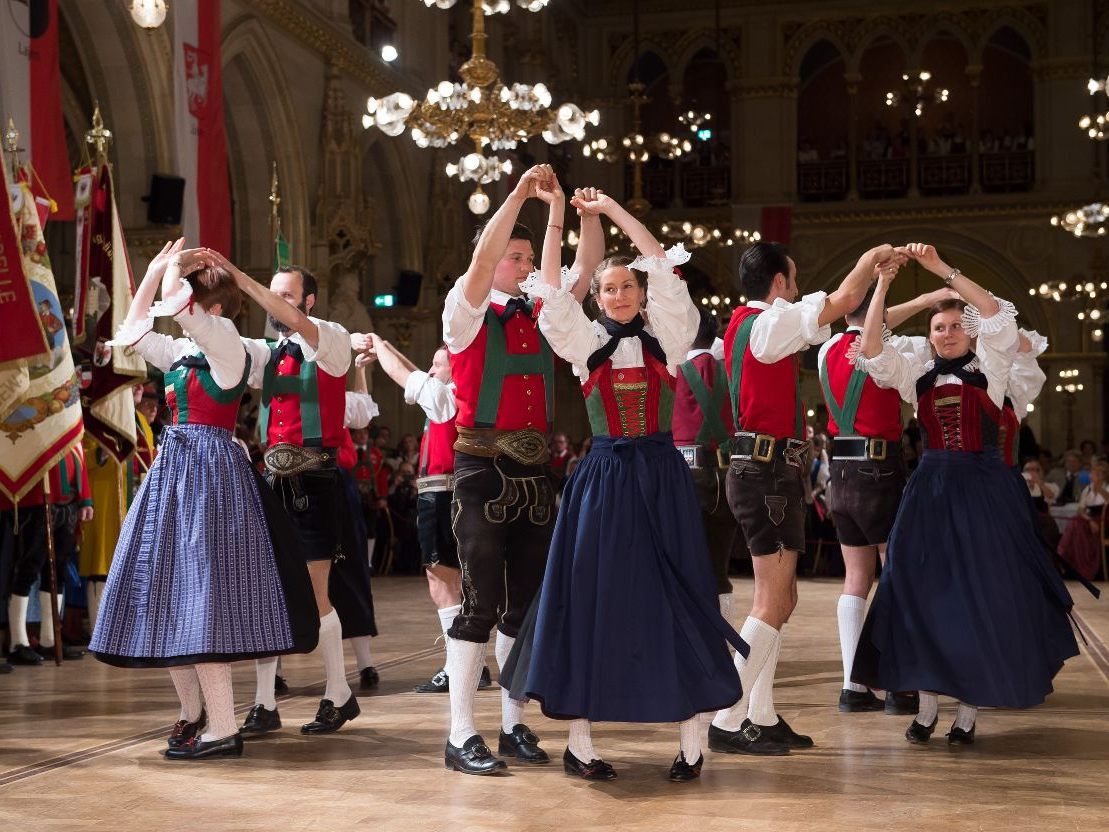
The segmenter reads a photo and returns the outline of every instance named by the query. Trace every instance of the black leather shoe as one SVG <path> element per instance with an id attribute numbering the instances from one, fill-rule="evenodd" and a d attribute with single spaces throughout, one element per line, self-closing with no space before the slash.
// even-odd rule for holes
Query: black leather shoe
<path id="1" fill-rule="evenodd" d="M 976 724 L 972 726 L 969 732 L 957 727 L 953 724 L 951 730 L 947 735 L 947 740 L 949 745 L 968 745 L 973 744 L 975 740 Z"/>
<path id="2" fill-rule="evenodd" d="M 669 780 L 677 782 L 687 782 L 699 778 L 704 760 L 703 753 L 693 765 L 689 764 L 685 759 L 684 754 L 679 753 L 678 757 L 674 761 L 669 772 Z"/>
<path id="3" fill-rule="evenodd" d="M 483 666 L 483 670 L 479 679 L 478 688 L 480 690 L 486 689 L 492 686 L 493 684 L 490 671 L 488 666 Z"/>
<path id="4" fill-rule="evenodd" d="M 203 708 L 196 722 L 189 722 L 183 719 L 176 722 L 167 741 L 168 748 L 177 748 L 182 746 L 187 742 L 195 737 L 199 736 L 206 723 L 206 712 Z"/>
<path id="5" fill-rule="evenodd" d="M 884 707 L 883 702 L 876 697 L 870 690 L 859 692 L 843 688 L 839 698 L 838 711 L 846 713 L 881 711 Z"/>
<path id="6" fill-rule="evenodd" d="M 323 734 L 335 732 L 347 722 L 360 715 L 360 708 L 353 692 L 345 704 L 335 708 L 333 701 L 326 699 L 321 700 L 315 720 L 301 727 L 301 734 Z"/>
<path id="7" fill-rule="evenodd" d="M 245 736 L 254 736 L 278 730 L 283 726 L 277 709 L 270 710 L 259 704 L 255 704 L 248 713 L 240 729 L 240 733 Z"/>
<path id="8" fill-rule="evenodd" d="M 611 765 L 599 759 L 592 760 L 586 763 L 579 760 L 567 748 L 563 754 L 564 772 L 587 780 L 604 781 L 616 780 L 617 774 Z"/>
<path id="9" fill-rule="evenodd" d="M 437 673 L 433 675 L 430 679 L 415 686 L 414 691 L 421 693 L 445 693 L 449 691 L 449 679 L 444 669 L 440 669 Z"/>
<path id="10" fill-rule="evenodd" d="M 935 730 L 938 719 L 938 717 L 932 721 L 931 725 L 926 726 L 915 720 L 914 719 L 910 725 L 906 730 L 905 735 L 906 739 L 911 743 L 916 744 L 924 744 L 928 742 Z"/>
<path id="11" fill-rule="evenodd" d="M 783 744 L 792 749 L 806 749 L 814 747 L 814 742 L 810 736 L 797 734 L 779 714 L 776 723 L 771 726 L 756 726 L 767 740 Z"/>
<path id="12" fill-rule="evenodd" d="M 14 668 L 10 663 L 4 661 L 0 663 L 0 675 L 7 674 L 13 672 Z"/>
<path id="13" fill-rule="evenodd" d="M 520 763 L 529 764 L 546 764 L 550 762 L 549 754 L 538 746 L 539 739 L 525 724 L 516 724 L 510 734 L 506 734 L 502 729 L 499 736 L 498 755 L 517 758 Z"/>
<path id="14" fill-rule="evenodd" d="M 710 724 L 708 732 L 708 742 L 710 750 L 725 753 L 739 753 L 766 756 L 782 756 L 790 753 L 790 748 L 786 744 L 768 739 L 762 729 L 746 719 L 738 731 L 727 731 Z"/>
<path id="15" fill-rule="evenodd" d="M 369 666 L 360 670 L 360 690 L 368 690 L 378 687 L 380 679 L 379 674 L 373 666 Z"/>
<path id="16" fill-rule="evenodd" d="M 289 687 L 284 677 L 277 675 L 275 678 L 274 686 L 275 694 L 289 693 Z"/>
<path id="17" fill-rule="evenodd" d="M 78 660 L 84 657 L 86 651 L 78 647 L 67 645 L 63 645 L 62 650 L 62 656 L 63 660 Z M 33 649 L 45 660 L 50 661 L 54 660 L 54 646 L 46 647 L 40 644 Z"/>
<path id="18" fill-rule="evenodd" d="M 198 737 L 194 737 L 179 747 L 168 748 L 164 753 L 165 757 L 169 759 L 178 759 L 191 760 L 224 757 L 241 757 L 243 752 L 243 741 L 241 736 L 237 733 L 226 738 L 207 742 L 201 741 Z"/>
<path id="19" fill-rule="evenodd" d="M 507 764 L 493 755 L 480 735 L 475 734 L 465 741 L 461 748 L 452 745 L 448 739 L 445 749 L 444 760 L 446 769 L 474 775 L 491 775 L 507 769 Z"/>
<path id="20" fill-rule="evenodd" d="M 915 692 L 895 693 L 897 692 L 887 692 L 885 697 L 884 708 L 885 713 L 891 715 L 916 715 L 919 711 L 919 695 Z"/>
<path id="21" fill-rule="evenodd" d="M 43 664 L 43 658 L 35 651 L 27 645 L 17 645 L 8 652 L 8 660 L 12 665 L 33 666 L 37 666 Z"/>

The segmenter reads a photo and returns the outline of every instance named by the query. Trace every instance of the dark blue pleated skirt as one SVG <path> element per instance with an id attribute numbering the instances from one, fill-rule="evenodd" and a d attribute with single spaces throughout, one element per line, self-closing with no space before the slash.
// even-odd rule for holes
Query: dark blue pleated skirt
<path id="1" fill-rule="evenodd" d="M 507 683 L 540 702 L 548 717 L 624 722 L 678 722 L 702 712 L 729 707 L 740 698 L 741 688 L 726 640 L 746 654 L 747 646 L 721 616 L 698 504 L 689 471 L 668 432 L 637 439 L 597 438 L 566 486 L 556 524 L 542 590 L 530 620 L 517 641 L 517 665 L 505 674 Z"/>
<path id="2" fill-rule="evenodd" d="M 861 637 L 852 676 L 857 683 L 892 691 L 925 690 L 948 695 L 976 706 L 1024 708 L 1040 704 L 1052 690 L 1052 680 L 1065 661 L 1079 651 L 1067 616 L 1073 601 L 1038 537 L 1024 482 L 1012 475 L 997 455 L 928 450 L 906 487 L 889 542 L 887 561 Z"/>

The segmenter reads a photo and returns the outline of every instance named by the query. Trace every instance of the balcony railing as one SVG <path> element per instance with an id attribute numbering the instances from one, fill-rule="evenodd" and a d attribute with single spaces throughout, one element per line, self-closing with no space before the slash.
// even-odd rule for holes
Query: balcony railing
<path id="1" fill-rule="evenodd" d="M 1010 151 L 1010 152 L 984 153 L 979 156 L 980 183 L 983 191 L 991 192 L 1029 191 L 1034 183 L 1034 151 Z"/>
<path id="2" fill-rule="evenodd" d="M 681 165 L 676 172 L 673 166 L 654 168 L 646 168 L 642 171 L 644 196 L 655 208 L 676 208 L 675 195 L 680 195 L 681 207 L 696 207 L 725 204 L 731 199 L 730 169 L 727 165 L 705 166 Z M 625 171 L 625 199 L 631 198 L 633 189 L 633 172 L 629 165 Z"/>
<path id="3" fill-rule="evenodd" d="M 798 190 L 803 199 L 811 201 L 841 200 L 847 195 L 848 189 L 847 175 L 849 170 L 846 158 L 832 161 L 800 163 L 798 167 Z"/>
<path id="4" fill-rule="evenodd" d="M 905 158 L 884 160 L 863 160 L 858 163 L 857 171 L 858 191 L 862 198 L 892 198 L 907 195 L 909 187 L 909 160 Z"/>

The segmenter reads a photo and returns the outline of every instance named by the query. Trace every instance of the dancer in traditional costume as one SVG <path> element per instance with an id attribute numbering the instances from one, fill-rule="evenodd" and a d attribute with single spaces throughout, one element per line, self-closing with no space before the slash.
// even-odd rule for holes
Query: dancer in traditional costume
<path id="1" fill-rule="evenodd" d="M 1018 340 L 1014 306 L 998 300 L 942 260 L 931 245 L 916 243 L 900 249 L 959 293 L 963 300 L 944 300 L 929 313 L 929 338 L 935 358 L 923 363 L 915 353 L 899 351 L 882 343 L 882 310 L 891 275 L 880 277 L 864 327 L 862 366 L 881 387 L 896 389 L 904 400 L 918 407 L 926 454 L 908 482 L 889 541 L 886 564 L 859 643 L 852 678 L 857 683 L 888 690 L 920 690 L 919 713 L 905 732 L 910 743 L 928 742 L 938 722 L 938 694 L 955 697 L 960 705 L 947 739 L 951 745 L 974 743 L 978 707 L 1024 708 L 1040 704 L 1052 689 L 1052 678 L 1078 649 L 1067 618 L 1073 601 L 1038 537 L 1025 486 L 1003 463 L 999 438 L 1003 424 L 1002 410 Z"/>
<path id="2" fill-rule="evenodd" d="M 316 619 L 306 571 L 297 551 L 295 534 L 283 511 L 231 438 L 250 366 L 244 346 L 230 318 L 239 310 L 240 295 L 229 275 L 213 267 L 204 250 L 182 251 L 180 241 L 156 256 L 136 294 L 116 343 L 134 347 L 146 360 L 164 372 L 172 423 L 163 430 L 161 448 L 128 513 L 109 573 L 90 648 L 99 660 L 122 667 L 168 667 L 181 701 L 181 717 L 169 738 L 168 759 L 193 759 L 242 755 L 242 745 L 234 715 L 230 661 L 312 650 L 316 642 Z M 189 337 L 176 339 L 153 331 L 153 316 L 172 316 Z M 158 283 L 162 282 L 162 303 L 150 308 Z"/>

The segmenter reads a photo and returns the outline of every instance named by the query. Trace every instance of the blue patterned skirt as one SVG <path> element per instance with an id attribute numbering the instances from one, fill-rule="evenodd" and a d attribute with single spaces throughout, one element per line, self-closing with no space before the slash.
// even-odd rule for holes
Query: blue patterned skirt
<path id="1" fill-rule="evenodd" d="M 206 425 L 188 424 L 169 427 L 163 432 L 161 449 L 127 514 L 110 569 L 90 647 L 99 660 L 118 666 L 158 667 L 239 660 L 313 650 L 317 641 L 319 616 L 296 534 L 278 499 L 264 483 L 226 429 Z"/>

